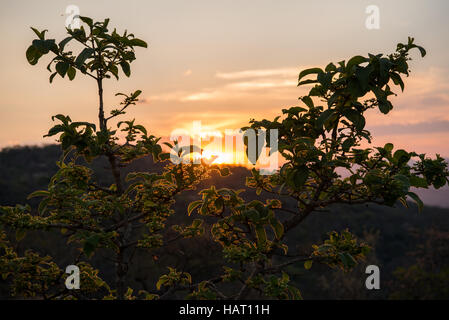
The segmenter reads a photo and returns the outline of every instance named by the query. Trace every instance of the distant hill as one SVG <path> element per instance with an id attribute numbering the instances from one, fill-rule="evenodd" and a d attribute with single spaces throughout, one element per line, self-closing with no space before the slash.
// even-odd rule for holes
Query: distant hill
<path id="1" fill-rule="evenodd" d="M 26 201 L 26 196 L 35 190 L 44 188 L 48 183 L 50 177 L 56 172 L 57 168 L 55 163 L 59 158 L 61 153 L 59 145 L 49 145 L 42 147 L 35 146 L 15 147 L 10 147 L 0 150 L 0 205 L 22 203 Z M 449 208 L 449 185 L 437 190 L 433 188 L 415 190 L 426 205 Z M 136 170 L 143 171 L 153 169 L 155 165 L 150 158 L 143 158 L 133 163 L 132 166 L 124 171 L 131 171 Z M 100 172 L 100 179 L 104 180 L 108 177 L 107 170 L 107 163 L 103 161 L 96 161 L 92 164 L 95 168 L 96 172 Z M 240 167 L 233 167 L 234 177 L 240 175 L 245 176 L 250 174 L 246 168 Z M 231 183 L 238 183 L 241 188 L 241 181 L 234 181 Z M 162 164 L 157 164 L 156 167 L 160 168 Z"/>
<path id="2" fill-rule="evenodd" d="M 399 282 L 394 273 L 401 267 L 406 269 L 420 264 L 420 257 L 430 256 L 435 266 L 423 281 L 428 284 L 431 280 L 444 288 L 449 287 L 448 279 L 441 276 L 441 270 L 449 270 L 449 255 L 442 251 L 448 244 L 445 237 L 449 238 L 449 209 L 427 206 L 421 214 L 413 204 L 407 209 L 401 206 L 390 208 L 372 205 L 368 206 L 334 206 L 327 211 L 313 214 L 287 238 L 290 248 L 309 248 L 312 243 L 320 241 L 328 231 L 348 228 L 359 237 L 372 245 L 375 249 L 366 262 L 349 274 L 344 274 L 340 271 L 331 271 L 321 266 L 315 266 L 306 272 L 301 266 L 292 266 L 289 271 L 293 280 L 303 292 L 306 299 L 369 299 L 388 298 L 393 296 L 423 298 L 449 298 L 447 291 L 438 290 L 433 287 L 423 293 L 419 285 L 417 289 L 405 281 L 415 281 L 415 276 L 409 276 Z M 45 188 L 50 178 L 58 170 L 55 164 L 61 153 L 58 145 L 51 145 L 43 147 L 31 147 L 7 148 L 0 151 L 0 205 L 25 204 L 27 195 L 36 190 Z M 220 249 L 208 238 L 197 240 L 184 240 L 168 249 L 168 258 L 157 263 L 168 264 L 180 257 L 180 251 L 185 259 L 186 269 L 195 278 L 217 274 L 221 261 Z M 67 256 L 67 246 L 59 234 L 43 237 L 39 232 L 26 237 L 22 248 L 31 247 L 54 256 L 56 261 L 63 265 L 70 263 Z M 129 273 L 138 289 L 151 289 L 155 279 L 165 270 L 157 264 L 149 257 L 142 254 Z M 247 169 L 233 166 L 231 176 L 223 178 L 214 175 L 208 180 L 201 183 L 199 190 L 212 184 L 217 186 L 238 189 L 244 188 L 245 177 L 250 174 Z M 366 264 L 378 264 L 382 273 L 382 291 L 367 291 L 364 286 Z M 198 189 L 182 195 L 177 200 L 175 207 L 176 214 L 171 218 L 178 223 L 186 222 L 195 217 L 187 217 L 186 210 L 187 204 L 198 198 Z M 428 189 L 420 193 L 425 203 L 449 207 L 449 188 L 436 192 Z M 147 157 L 137 160 L 123 172 L 161 170 L 161 164 L 155 164 Z M 106 161 L 99 159 L 91 164 L 97 174 L 98 183 L 105 185 L 112 183 L 107 173 L 108 169 Z M 99 257 L 94 257 L 94 264 L 105 278 L 113 277 L 111 266 Z M 246 190 L 243 195 L 248 199 L 267 198 L 272 197 L 264 194 L 258 196 L 251 190 Z M 293 208 L 295 203 L 287 200 L 285 206 Z M 0 278 L 0 296 L 5 292 Z M 34 198 L 30 205 L 38 205 Z M 150 274 L 147 270 L 153 270 Z"/>

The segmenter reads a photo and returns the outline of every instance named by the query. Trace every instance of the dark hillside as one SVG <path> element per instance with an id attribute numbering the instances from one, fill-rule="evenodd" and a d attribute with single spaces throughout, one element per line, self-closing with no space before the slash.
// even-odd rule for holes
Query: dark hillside
<path id="1" fill-rule="evenodd" d="M 367 262 L 347 275 L 340 271 L 324 272 L 325 268 L 318 265 L 307 271 L 300 265 L 290 266 L 290 273 L 305 294 L 305 298 L 328 298 L 332 299 L 351 298 L 412 298 L 416 297 L 433 298 L 449 298 L 449 294 L 445 288 L 449 287 L 449 255 L 447 250 L 449 243 L 449 209 L 426 206 L 421 214 L 413 204 L 407 209 L 399 205 L 395 208 L 372 206 L 336 206 L 327 211 L 313 214 L 288 238 L 290 250 L 307 250 L 311 244 L 321 240 L 329 230 L 342 230 L 348 228 L 375 248 Z M 51 145 L 44 147 L 28 147 L 3 149 L 0 153 L 0 205 L 24 204 L 29 193 L 36 190 L 45 188 L 56 169 L 55 162 L 59 159 L 60 151 L 58 146 Z M 206 235 L 204 239 L 184 240 L 169 248 L 167 257 L 156 261 L 152 255 L 140 254 L 137 261 L 131 268 L 130 276 L 137 286 L 150 291 L 155 289 L 148 286 L 165 270 L 164 266 L 175 261 L 182 264 L 182 268 L 191 273 L 193 277 L 206 274 L 214 275 L 221 264 L 219 249 Z M 27 234 L 23 247 L 29 246 L 54 256 L 56 261 L 61 264 L 70 264 L 66 257 L 67 247 L 61 235 L 55 234 L 43 239 L 40 233 Z M 199 190 L 212 184 L 217 186 L 238 189 L 244 188 L 245 176 L 250 175 L 246 168 L 234 167 L 231 176 L 224 178 L 213 176 L 199 186 Z M 380 291 L 369 291 L 364 288 L 365 268 L 367 264 L 377 264 L 381 270 L 382 284 Z M 187 222 L 193 218 L 186 216 L 186 206 L 198 197 L 197 190 L 184 195 L 177 200 L 175 208 L 176 214 L 171 218 L 178 223 Z M 136 170 L 143 171 L 159 170 L 160 166 L 154 164 L 148 157 L 137 161 L 129 168 L 122 169 L 128 172 Z M 112 266 L 99 255 L 93 258 L 94 264 L 105 278 L 112 278 Z M 97 178 L 100 184 L 107 185 L 106 162 L 99 160 L 91 164 L 99 174 Z M 438 283 L 433 289 L 422 292 L 427 287 L 420 284 L 430 281 Z M 251 200 L 257 197 L 254 192 L 245 191 L 246 197 Z M 262 194 L 259 198 L 268 198 L 271 196 Z M 288 206 L 294 207 L 296 204 L 289 202 Z M 34 207 L 37 202 L 30 202 Z"/>

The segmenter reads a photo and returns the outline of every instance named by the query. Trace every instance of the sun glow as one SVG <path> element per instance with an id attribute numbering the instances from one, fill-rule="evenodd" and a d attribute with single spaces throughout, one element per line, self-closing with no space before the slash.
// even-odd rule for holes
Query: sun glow
<path id="1" fill-rule="evenodd" d="M 181 128 L 173 131 L 170 137 L 170 141 L 177 141 L 178 146 L 186 147 L 191 146 L 193 152 L 186 156 L 196 163 L 202 163 L 210 165 L 230 165 L 247 167 L 248 168 L 255 167 L 268 172 L 278 169 L 279 159 L 279 152 L 271 153 L 269 147 L 257 145 L 256 138 L 257 134 L 264 143 L 265 132 L 256 133 L 253 129 L 243 132 L 239 129 L 225 129 L 223 132 L 212 127 L 202 126 L 200 121 L 194 121 L 191 130 Z M 277 133 L 271 133 L 270 139 L 277 139 Z M 255 165 L 248 159 L 257 160 Z M 251 157 L 246 156 L 248 151 Z M 273 145 L 278 142 L 271 141 Z M 244 136 L 247 137 L 244 143 Z M 261 150 L 257 151 L 258 148 L 262 148 Z"/>
<path id="2" fill-rule="evenodd" d="M 225 152 L 217 150 L 209 149 L 207 147 L 203 151 L 201 155 L 201 159 L 208 164 L 224 164 L 241 165 L 245 166 L 249 164 L 245 154 L 242 152 Z"/>

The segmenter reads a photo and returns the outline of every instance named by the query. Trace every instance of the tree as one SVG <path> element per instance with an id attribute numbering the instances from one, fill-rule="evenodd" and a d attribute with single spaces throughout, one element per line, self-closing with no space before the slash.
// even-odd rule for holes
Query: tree
<path id="1" fill-rule="evenodd" d="M 198 214 L 215 217 L 216 221 L 211 230 L 214 238 L 222 246 L 225 259 L 232 265 L 225 267 L 225 274 L 221 279 L 204 282 L 195 296 L 216 296 L 216 285 L 218 281 L 235 280 L 242 282 L 241 287 L 233 297 L 242 298 L 251 293 L 278 298 L 297 298 L 301 296 L 299 290 L 290 285 L 286 267 L 302 261 L 306 270 L 316 262 L 350 271 L 369 251 L 369 246 L 359 242 L 349 231 L 329 233 L 329 238 L 322 244 L 313 245 L 311 252 L 289 252 L 286 240 L 287 236 L 310 215 L 334 204 L 375 204 L 393 206 L 399 201 L 406 206 L 409 199 L 415 201 L 420 211 L 423 204 L 416 194 L 410 191 L 410 187 L 425 188 L 432 186 L 437 189 L 443 187 L 448 181 L 447 163 L 438 154 L 434 160 L 425 155 L 394 148 L 391 142 L 382 147 L 362 148 L 363 143 L 371 144 L 371 133 L 365 129 L 365 111 L 376 108 L 386 115 L 393 107 L 388 98 L 394 94 L 390 88 L 391 82 L 404 90 L 403 75 L 409 76 L 409 50 L 417 48 L 423 58 L 427 52 L 421 47 L 416 45 L 413 38 L 409 38 L 407 44 L 398 44 L 395 52 L 387 56 L 383 54 L 353 57 L 346 62 L 330 63 L 324 69 L 314 68 L 301 71 L 298 80 L 298 86 L 313 85 L 308 95 L 298 98 L 303 105 L 282 110 L 283 115 L 272 120 L 251 120 L 250 126 L 242 129 L 266 130 L 266 144 L 270 146 L 269 130 L 278 130 L 278 150 L 286 162 L 275 175 L 264 176 L 253 168 L 251 177 L 247 179 L 247 186 L 255 189 L 258 194 L 265 192 L 276 196 L 293 198 L 298 205 L 293 209 L 284 206 L 279 200 L 245 202 L 237 191 L 226 189 L 217 190 L 213 187 L 202 191 L 202 199 L 190 204 L 189 213 L 195 210 Z"/>
<path id="2" fill-rule="evenodd" d="M 371 142 L 371 135 L 365 128 L 364 112 L 373 107 L 387 114 L 393 107 L 388 98 L 391 94 L 390 81 L 404 89 L 401 73 L 408 76 L 409 49 L 418 48 L 425 56 L 425 50 L 409 39 L 408 44 L 399 44 L 395 53 L 388 56 L 379 55 L 357 56 L 336 66 L 331 63 L 323 70 L 319 68 L 308 69 L 299 73 L 298 86 L 314 84 L 308 95 L 299 98 L 304 105 L 283 110 L 283 118 L 250 122 L 250 126 L 242 129 L 277 129 L 279 140 L 277 151 L 286 159 L 285 164 L 272 176 L 263 176 L 255 168 L 247 182 L 248 187 L 273 195 L 274 199 L 266 201 L 245 201 L 240 191 L 211 187 L 200 192 L 201 198 L 188 206 L 187 213 L 205 216 L 214 221 L 210 226 L 200 218 L 185 226 L 170 226 L 180 234 L 173 239 L 166 239 L 167 219 L 171 214 L 175 196 L 186 190 L 192 189 L 214 169 L 222 175 L 230 174 L 228 168 L 183 162 L 165 164 L 162 173 L 137 172 L 128 174 L 124 181 L 120 168 L 141 157 L 151 155 L 156 162 L 168 159 L 170 154 L 163 151 L 159 138 L 148 134 L 146 129 L 133 120 L 118 122 L 117 129 L 109 128 L 108 121 L 125 113 L 126 109 L 137 102 L 141 90 L 125 95 L 122 104 L 106 117 L 103 99 L 103 81 L 112 77 L 119 78 L 119 66 L 126 76 L 130 76 L 130 63 L 135 60 L 134 47 L 147 47 L 145 42 L 126 32 L 122 35 L 108 31 L 108 19 L 98 23 L 87 17 L 80 17 L 87 27 L 67 31 L 69 36 L 57 44 L 54 39 L 45 39 L 46 31 L 33 30 L 38 37 L 27 50 L 27 60 L 34 66 L 44 54 L 53 54 L 49 67 L 51 83 L 56 76 L 73 80 L 78 72 L 95 80 L 98 90 L 98 126 L 89 122 L 73 122 L 70 117 L 60 114 L 52 118 L 59 121 L 45 136 L 58 136 L 64 155 L 58 163 L 59 170 L 52 178 L 47 190 L 36 191 L 29 197 L 41 197 L 38 212 L 32 212 L 30 206 L 0 207 L 0 224 L 4 230 L 0 235 L 0 269 L 4 278 L 11 281 L 13 294 L 49 298 L 103 298 L 134 299 L 133 289 L 126 285 L 126 276 L 136 249 L 152 251 L 182 237 L 194 237 L 203 233 L 206 226 L 212 237 L 223 249 L 223 273 L 216 277 L 200 279 L 193 284 L 191 274 L 172 268 L 156 282 L 154 292 L 138 292 L 138 297 L 151 299 L 167 297 L 180 290 L 195 299 L 249 298 L 256 295 L 281 299 L 301 299 L 300 290 L 291 285 L 286 269 L 292 264 L 303 263 L 305 269 L 310 269 L 315 262 L 349 271 L 369 252 L 369 246 L 358 241 L 349 231 L 331 232 L 323 244 L 315 244 L 310 252 L 291 252 L 286 242 L 288 235 L 309 215 L 337 203 L 355 204 L 370 203 L 392 206 L 399 200 L 406 206 L 409 197 L 422 207 L 421 200 L 409 190 L 411 186 L 440 188 L 448 182 L 447 165 L 441 157 L 431 159 L 422 154 L 400 150 L 393 151 L 393 145 L 362 149 L 361 142 Z M 67 290 L 63 284 L 65 272 L 49 258 L 28 250 L 22 257 L 7 238 L 5 231 L 15 230 L 19 242 L 26 230 L 42 230 L 60 229 L 79 250 L 79 256 L 73 259 L 81 270 L 81 290 Z M 98 276 L 98 271 L 89 262 L 89 258 L 100 249 L 107 251 L 115 266 L 115 285 L 108 284 Z M 89 161 L 101 157 L 107 158 L 115 182 L 111 185 L 99 185 L 91 169 L 82 163 L 82 159 Z M 166 146 L 180 158 L 185 158 L 198 147 L 180 147 L 176 144 Z M 64 48 L 72 40 L 82 45 L 82 51 L 76 56 Z M 292 198 L 298 203 L 295 209 L 288 208 L 281 200 L 286 197 Z M 117 131 L 120 127 L 126 135 L 125 143 L 119 143 Z M 270 145 L 269 133 L 265 140 Z"/>
<path id="3" fill-rule="evenodd" d="M 145 42 L 126 31 L 122 34 L 108 30 L 109 19 L 97 23 L 87 17 L 79 17 L 85 25 L 76 30 L 67 29 L 68 36 L 57 44 L 54 39 L 46 39 L 46 30 L 42 31 L 32 28 L 37 37 L 26 52 L 26 58 L 31 65 L 36 65 L 42 56 L 49 54 L 53 56 L 47 68 L 51 73 L 50 83 L 58 76 L 73 80 L 78 72 L 94 80 L 98 89 L 98 127 L 92 122 L 73 122 L 69 116 L 58 114 L 51 119 L 60 121 L 44 136 L 49 137 L 58 135 L 64 155 L 57 164 L 59 169 L 52 178 L 47 190 L 35 191 L 29 197 L 42 197 L 37 214 L 31 212 L 30 206 L 0 207 L 0 223 L 7 228 L 16 230 L 17 241 L 24 237 L 26 230 L 44 230 L 57 229 L 67 235 L 68 241 L 77 244 L 81 253 L 73 260 L 81 269 L 81 291 L 66 289 L 62 280 L 67 276 L 48 256 L 43 257 L 29 250 L 22 258 L 16 253 L 2 230 L 1 236 L 3 251 L 0 262 L 0 269 L 4 279 L 12 279 L 12 293 L 24 296 L 41 296 L 45 298 L 76 298 L 99 297 L 124 299 L 132 296 L 132 289 L 126 287 L 125 279 L 136 249 L 155 250 L 176 239 L 164 239 L 167 218 L 173 213 L 172 206 L 176 195 L 195 186 L 200 180 L 206 178 L 212 166 L 184 163 L 165 165 L 161 173 L 140 172 L 130 173 L 123 179 L 120 168 L 141 157 L 151 155 L 156 162 L 170 158 L 168 153 L 163 151 L 158 138 L 148 134 L 146 128 L 132 120 L 117 122 L 117 129 L 109 128 L 108 121 L 125 113 L 127 108 L 138 101 L 140 90 L 128 94 L 116 93 L 124 98 L 119 107 L 110 111 L 110 115 L 106 116 L 103 98 L 103 81 L 113 77 L 119 80 L 119 67 L 128 78 L 131 73 L 130 65 L 135 59 L 135 47 L 148 47 Z M 114 290 L 98 276 L 98 271 L 86 261 L 100 248 L 107 249 L 115 266 L 116 281 Z M 79 160 L 84 159 L 89 162 L 98 157 L 107 157 L 114 183 L 108 186 L 100 185 L 95 180 L 94 172 Z M 202 221 L 194 220 L 191 226 L 173 226 L 183 238 L 203 233 Z M 187 156 L 192 148 L 180 147 L 166 143 L 181 158 Z M 76 56 L 66 46 L 73 41 L 82 46 L 82 51 Z M 126 134 L 125 143 L 119 143 L 118 129 Z M 152 299 L 157 295 L 141 292 L 141 296 Z M 182 281 L 190 281 L 189 274 Z"/>

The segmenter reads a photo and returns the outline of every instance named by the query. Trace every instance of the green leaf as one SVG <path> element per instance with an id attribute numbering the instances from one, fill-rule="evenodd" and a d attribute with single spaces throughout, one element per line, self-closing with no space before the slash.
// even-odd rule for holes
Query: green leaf
<path id="1" fill-rule="evenodd" d="M 357 263 L 353 257 L 352 256 L 352 255 L 346 252 L 339 252 L 338 255 L 340 259 L 343 264 L 345 269 L 348 269 L 352 267 L 357 264 Z"/>
<path id="2" fill-rule="evenodd" d="M 36 65 L 39 59 L 42 55 L 32 44 L 27 50 L 26 53 L 26 57 L 28 61 L 31 65 Z"/>
<path id="3" fill-rule="evenodd" d="M 130 45 L 135 46 L 147 48 L 147 43 L 144 41 L 140 39 L 136 38 L 129 40 Z"/>
<path id="4" fill-rule="evenodd" d="M 318 74 L 323 73 L 322 69 L 318 68 L 311 68 L 309 69 L 308 69 L 301 71 L 298 77 L 298 86 L 299 84 L 301 79 L 306 76 L 312 74 Z"/>
<path id="5" fill-rule="evenodd" d="M 142 92 L 141 90 L 136 90 L 131 96 L 130 98 L 132 99 L 136 99 Z"/>
<path id="6" fill-rule="evenodd" d="M 108 67 L 108 69 L 114 76 L 118 81 L 119 78 L 118 73 L 118 69 L 116 65 L 110 64 Z"/>
<path id="7" fill-rule="evenodd" d="M 93 26 L 93 20 L 91 18 L 83 16 L 79 16 L 80 20 L 87 24 L 91 29 Z"/>
<path id="8" fill-rule="evenodd" d="M 255 228 L 257 238 L 259 247 L 260 246 L 264 246 L 266 244 L 267 240 L 266 232 L 264 226 L 260 225 L 257 225 Z"/>
<path id="9" fill-rule="evenodd" d="M 45 36 L 45 32 L 48 30 L 42 30 L 44 31 L 40 32 L 36 29 L 32 27 L 30 27 L 35 34 L 37 35 L 40 40 L 44 40 Z"/>
<path id="10" fill-rule="evenodd" d="M 311 260 L 307 260 L 306 262 L 305 260 L 304 267 L 307 271 L 308 270 L 312 267 L 313 261 Z"/>
<path id="11" fill-rule="evenodd" d="M 350 59 L 347 64 L 346 67 L 347 72 L 351 72 L 352 67 L 368 61 L 368 59 L 362 56 L 358 55 L 359 56 L 355 56 Z"/>
<path id="12" fill-rule="evenodd" d="M 415 48 L 416 48 L 420 51 L 421 57 L 424 57 L 426 55 L 426 51 L 423 47 L 416 45 L 411 46 Z"/>
<path id="13" fill-rule="evenodd" d="M 15 234 L 16 238 L 17 241 L 21 241 L 26 235 L 27 231 L 24 229 L 17 229 Z"/>
<path id="14" fill-rule="evenodd" d="M 317 123 L 318 127 L 322 127 L 327 121 L 329 119 L 333 116 L 334 112 L 334 110 L 332 109 L 327 109 L 321 113 L 316 122 L 316 125 Z"/>
<path id="15" fill-rule="evenodd" d="M 225 177 L 230 175 L 231 173 L 230 169 L 227 167 L 221 168 L 219 167 L 218 169 L 220 173 L 220 176 Z"/>
<path id="16" fill-rule="evenodd" d="M 91 48 L 85 48 L 77 57 L 75 61 L 76 66 L 79 68 L 80 68 L 84 65 L 85 61 L 89 58 L 94 54 L 94 50 Z"/>
<path id="17" fill-rule="evenodd" d="M 391 75 L 390 76 L 393 81 L 395 85 L 399 85 L 401 87 L 401 91 L 404 91 L 404 81 L 403 83 L 401 76 L 397 73 L 393 72 L 389 74 Z"/>
<path id="18" fill-rule="evenodd" d="M 356 110 L 352 109 L 344 109 L 343 114 L 346 117 L 352 122 L 359 131 L 363 129 L 365 125 L 365 119 L 361 113 Z"/>
<path id="19" fill-rule="evenodd" d="M 274 218 L 272 220 L 271 218 L 270 224 L 274 232 L 277 239 L 279 239 L 283 236 L 284 232 L 284 227 L 283 225 L 278 219 Z"/>
<path id="20" fill-rule="evenodd" d="M 300 112 L 306 112 L 307 110 L 307 109 L 300 107 L 292 107 L 288 109 L 283 109 L 283 113 L 286 113 L 298 116 Z"/>
<path id="21" fill-rule="evenodd" d="M 419 213 L 420 212 L 421 212 L 424 206 L 424 204 L 420 198 L 419 197 L 419 196 L 412 192 L 408 192 L 407 195 L 415 201 L 418 206 Z"/>
<path id="22" fill-rule="evenodd" d="M 337 70 L 336 66 L 332 63 L 330 63 L 325 67 L 325 71 L 328 72 L 335 72 Z"/>
<path id="23" fill-rule="evenodd" d="M 130 67 L 129 63 L 125 61 L 121 61 L 120 64 L 121 67 L 124 74 L 128 77 L 130 76 Z"/>
<path id="24" fill-rule="evenodd" d="M 84 241 L 83 251 L 87 257 L 90 257 L 96 249 L 99 243 L 100 237 L 98 234 L 95 234 L 91 236 Z"/>
<path id="25" fill-rule="evenodd" d="M 67 37 L 60 42 L 59 42 L 58 46 L 59 46 L 60 51 L 63 51 L 67 43 L 71 41 L 74 38 L 71 36 L 69 37 Z"/>
<path id="26" fill-rule="evenodd" d="M 300 188 L 304 185 L 308 178 L 309 174 L 309 170 L 306 166 L 302 166 L 300 167 L 294 171 L 293 180 L 294 186 L 299 189 Z"/>
<path id="27" fill-rule="evenodd" d="M 387 101 L 379 101 L 379 109 L 382 113 L 386 114 L 390 112 L 389 111 L 393 108 L 391 108 L 391 103 L 390 103 Z"/>
<path id="28" fill-rule="evenodd" d="M 69 63 L 65 62 L 58 62 L 56 65 L 56 70 L 58 74 L 62 77 L 64 77 L 67 72 L 67 71 L 69 68 Z"/>
<path id="29" fill-rule="evenodd" d="M 147 135 L 147 131 L 145 127 L 141 125 L 134 125 L 134 128 L 140 131 L 145 135 Z"/>
<path id="30" fill-rule="evenodd" d="M 71 65 L 67 71 L 67 75 L 69 79 L 69 80 L 73 80 L 75 77 L 76 73 L 76 69 L 73 67 Z"/>
<path id="31" fill-rule="evenodd" d="M 299 86 L 309 84 L 317 83 L 318 81 L 315 79 L 316 80 L 308 79 L 307 80 L 301 81 L 298 82 L 297 86 Z"/>
<path id="32" fill-rule="evenodd" d="M 199 227 L 203 224 L 203 220 L 201 219 L 194 219 L 194 221 L 193 221 L 191 226 L 194 228 L 198 228 Z"/>
<path id="33" fill-rule="evenodd" d="M 365 91 L 368 90 L 369 86 L 370 77 L 373 71 L 374 71 L 374 67 L 371 65 L 369 65 L 365 67 L 358 67 L 355 72 L 355 74 L 358 80 L 361 89 Z"/>
<path id="34" fill-rule="evenodd" d="M 410 160 L 410 154 L 404 150 L 402 149 L 400 149 L 396 151 L 393 156 L 394 159 L 396 164 L 400 166 L 406 163 Z"/>
<path id="35" fill-rule="evenodd" d="M 50 51 L 57 53 L 58 51 L 58 49 L 54 39 L 50 39 L 46 40 L 33 40 L 32 45 L 42 54 L 46 54 Z"/>
<path id="36" fill-rule="evenodd" d="M 411 176 L 410 177 L 410 183 L 413 187 L 422 188 L 428 188 L 428 184 L 426 179 L 413 175 Z"/>
<path id="37" fill-rule="evenodd" d="M 391 152 L 393 150 L 394 146 L 392 143 L 389 143 L 385 144 L 384 148 L 387 152 Z"/>
<path id="38" fill-rule="evenodd" d="M 353 146 L 355 141 L 354 140 L 353 138 L 348 138 L 342 143 L 342 147 L 343 151 L 348 152 L 352 146 Z"/>
<path id="39" fill-rule="evenodd" d="M 190 216 L 193 211 L 202 204 L 202 201 L 200 200 L 196 200 L 198 201 L 195 201 L 189 204 L 188 209 L 188 215 Z"/>
<path id="40" fill-rule="evenodd" d="M 303 96 L 301 100 L 311 109 L 314 107 L 314 104 L 312 99 L 308 96 Z"/>
<path id="41" fill-rule="evenodd" d="M 39 191 L 35 191 L 30 194 L 27 198 L 28 199 L 30 199 L 36 197 L 48 197 L 50 194 L 51 193 L 45 190 L 37 190 Z"/>
<path id="42" fill-rule="evenodd" d="M 157 290 L 160 290 L 162 286 L 166 281 L 166 279 L 161 277 L 157 282 L 156 285 Z"/>
<path id="43" fill-rule="evenodd" d="M 385 84 L 387 84 L 390 78 L 390 72 L 389 72 L 392 65 L 391 61 L 387 58 L 381 58 L 379 62 L 379 78 L 378 76 L 379 85 L 382 86 Z"/>
<path id="44" fill-rule="evenodd" d="M 57 74 L 57 72 L 55 72 L 50 76 L 49 81 L 51 83 L 52 83 L 54 78 Z"/>

